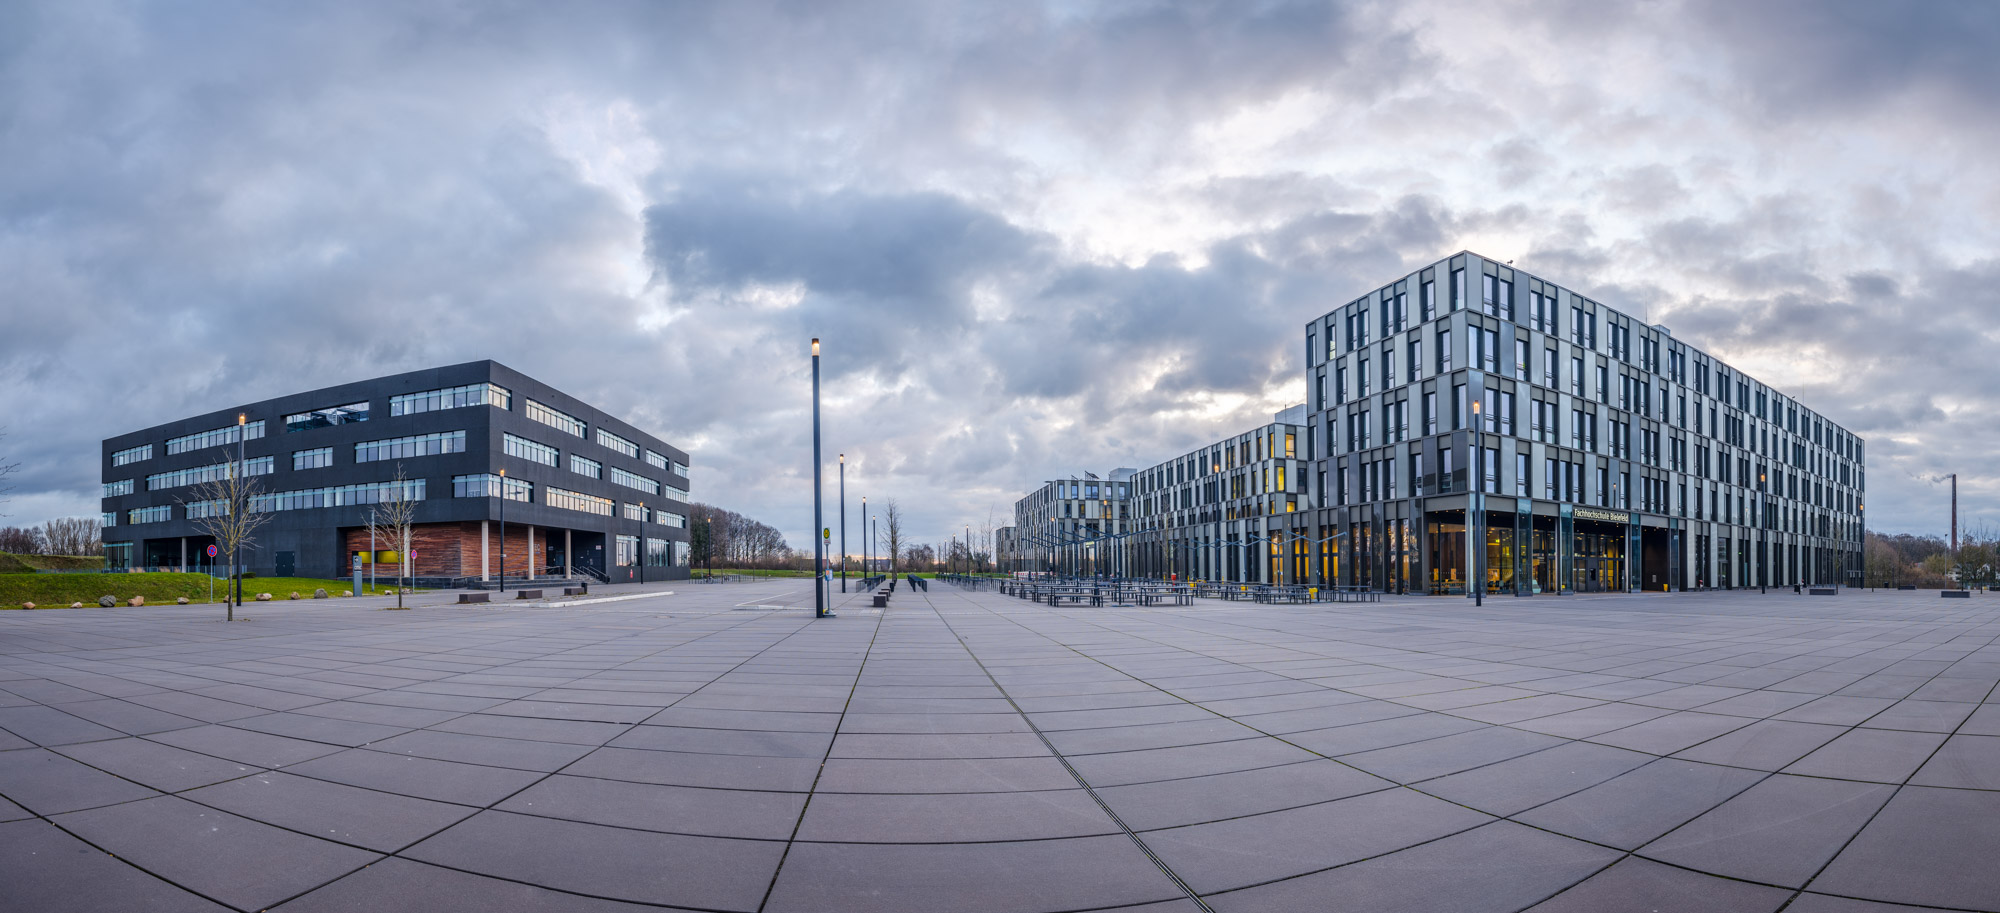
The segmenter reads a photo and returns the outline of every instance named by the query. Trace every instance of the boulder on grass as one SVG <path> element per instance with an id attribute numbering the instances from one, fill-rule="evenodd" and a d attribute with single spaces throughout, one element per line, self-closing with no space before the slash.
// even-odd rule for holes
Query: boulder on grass
<path id="1" fill-rule="evenodd" d="M 32 610 L 36 608 L 36 604 L 32 602 L 24 602 L 21 606 L 22 609 L 27 610 Z"/>
<path id="2" fill-rule="evenodd" d="M 354 595 L 352 590 L 343 590 L 342 595 L 344 597 L 351 597 Z"/>
<path id="3" fill-rule="evenodd" d="M 324 599 L 329 598 L 328 591 L 323 588 L 319 588 L 314 591 L 312 599 Z"/>
<path id="4" fill-rule="evenodd" d="M 145 605 L 145 600 L 143 596 L 135 596 L 128 600 L 128 605 L 134 607 L 140 607 Z"/>
<path id="5" fill-rule="evenodd" d="M 256 601 L 271 601 L 273 598 L 270 593 L 259 593 L 256 598 Z"/>
<path id="6" fill-rule="evenodd" d="M 71 603 L 71 608 L 79 608 L 83 607 L 83 604 L 79 602 Z"/>
<path id="7" fill-rule="evenodd" d="M 297 600 L 301 598 L 301 594 L 296 591 L 291 591 L 288 598 L 292 600 Z"/>
<path id="8" fill-rule="evenodd" d="M 175 604 L 181 605 L 185 605 L 189 603 L 188 597 L 178 597 Z"/>
<path id="9" fill-rule="evenodd" d="M 98 600 L 98 604 L 102 607 L 112 607 L 116 605 L 117 601 L 115 597 L 110 595 L 104 595 Z"/>

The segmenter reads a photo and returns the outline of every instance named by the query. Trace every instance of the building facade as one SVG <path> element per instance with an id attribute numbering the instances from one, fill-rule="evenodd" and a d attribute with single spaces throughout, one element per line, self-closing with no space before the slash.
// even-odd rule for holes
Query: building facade
<path id="1" fill-rule="evenodd" d="M 1264 583 L 1301 582 L 1309 579 L 1310 525 L 1296 521 L 1314 514 L 1309 469 L 1314 465 L 1304 403 L 1275 414 L 1271 423 L 1196 450 L 1137 473 L 1132 481 L 1135 529 L 1129 545 L 1134 576 L 1184 580 L 1214 580 Z"/>
<path id="2" fill-rule="evenodd" d="M 1126 573 L 1127 546 L 1133 529 L 1130 498 L 1133 469 L 1121 467 L 1102 479 L 1094 473 L 1046 482 L 1040 488 L 1016 502 L 1012 534 L 1017 562 L 1028 565 L 1025 570 L 1044 571 L 1070 576 L 1119 576 Z"/>
<path id="3" fill-rule="evenodd" d="M 1304 518 L 1319 546 L 1308 556 L 1315 580 L 1401 592 L 1462 593 L 1475 584 L 1492 593 L 1621 591 L 1859 582 L 1866 443 L 1824 416 L 1671 334 L 1572 290 L 1472 253 L 1463 252 L 1408 274 L 1306 325 L 1307 396 L 1317 448 L 1312 489 L 1324 494 Z"/>
<path id="4" fill-rule="evenodd" d="M 492 361 L 481 361 L 389 376 L 246 404 L 109 438 L 103 442 L 103 537 L 111 567 L 200 568 L 210 566 L 200 517 L 214 505 L 201 500 L 202 483 L 228 477 L 237 465 L 258 486 L 252 509 L 269 513 L 242 565 L 259 575 L 346 577 L 357 558 L 381 577 L 408 571 L 418 577 L 491 579 L 500 575 L 503 550 L 507 576 L 585 572 L 614 582 L 687 577 L 688 454 L 569 395 Z M 417 503 L 411 549 L 404 556 L 395 543 L 370 540 L 372 510 L 401 493 Z M 500 537 L 504 468 L 505 540 Z"/>

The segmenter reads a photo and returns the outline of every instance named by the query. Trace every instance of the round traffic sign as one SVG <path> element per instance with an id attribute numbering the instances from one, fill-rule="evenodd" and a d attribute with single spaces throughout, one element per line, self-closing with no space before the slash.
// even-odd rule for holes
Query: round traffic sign
<path id="1" fill-rule="evenodd" d="M 214 558 L 218 556 L 219 552 L 217 545 L 212 544 L 206 547 L 206 553 L 207 557 Z"/>

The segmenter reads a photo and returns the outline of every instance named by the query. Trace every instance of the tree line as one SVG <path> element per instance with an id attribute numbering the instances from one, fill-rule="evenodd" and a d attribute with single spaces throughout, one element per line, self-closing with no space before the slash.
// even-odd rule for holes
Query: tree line
<path id="1" fill-rule="evenodd" d="M 39 527 L 0 527 L 0 553 L 38 555 L 95 556 L 103 554 L 100 520 L 85 518 L 60 518 L 48 521 Z"/>
<path id="2" fill-rule="evenodd" d="M 1909 585 L 1921 588 L 1988 587 L 2000 586 L 2000 532 L 1982 524 L 1961 532 L 1958 550 L 1954 552 L 1948 539 L 1933 535 L 1896 534 L 1892 536 L 1869 532 L 1864 539 L 1864 585 L 1874 587 Z"/>
<path id="3" fill-rule="evenodd" d="M 690 504 L 690 560 L 696 566 L 780 570 L 810 566 L 810 553 L 800 556 L 776 528 L 736 512 L 708 504 L 696 502 Z"/>

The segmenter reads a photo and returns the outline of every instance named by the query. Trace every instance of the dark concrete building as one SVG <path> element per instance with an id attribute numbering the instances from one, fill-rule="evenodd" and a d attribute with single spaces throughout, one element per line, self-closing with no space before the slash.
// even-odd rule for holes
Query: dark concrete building
<path id="1" fill-rule="evenodd" d="M 1657 326 L 1545 278 L 1463 251 L 1394 280 L 1305 325 L 1315 502 L 1302 520 L 1311 532 L 1314 579 L 1381 590 L 1461 595 L 1476 585 L 1491 593 L 1552 593 L 1860 583 L 1866 443 L 1823 415 Z"/>
<path id="2" fill-rule="evenodd" d="M 232 407 L 105 439 L 103 447 L 105 549 L 110 567 L 197 568 L 208 565 L 203 549 L 212 542 L 197 521 L 214 503 L 201 501 L 201 483 L 226 477 L 238 455 L 240 414 L 244 473 L 256 483 L 255 509 L 269 514 L 243 564 L 260 575 L 344 577 L 357 557 L 383 577 L 398 574 L 406 560 L 418 577 L 492 579 L 501 573 L 501 473 L 505 469 L 505 559 L 507 575 L 583 573 L 615 582 L 688 576 L 688 458 L 686 452 L 532 378 L 490 360 L 376 378 Z M 371 510 L 395 496 L 399 469 L 409 498 L 417 503 L 410 555 L 369 537 Z"/>

